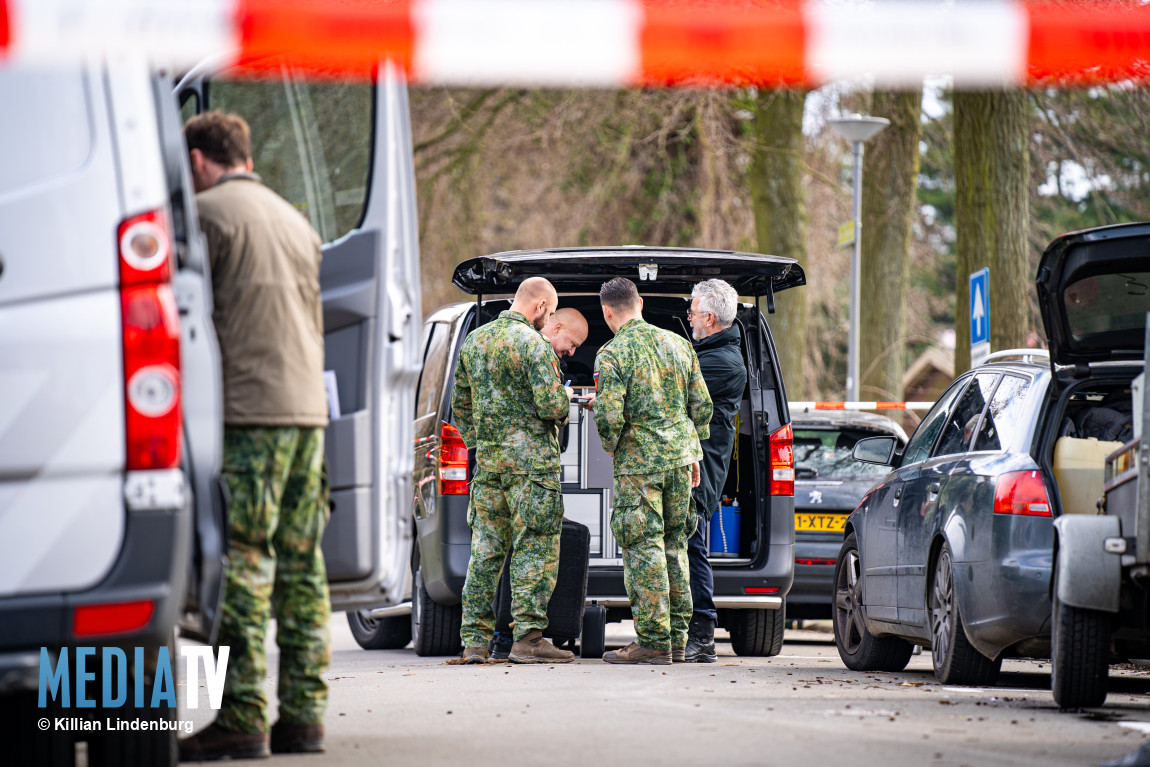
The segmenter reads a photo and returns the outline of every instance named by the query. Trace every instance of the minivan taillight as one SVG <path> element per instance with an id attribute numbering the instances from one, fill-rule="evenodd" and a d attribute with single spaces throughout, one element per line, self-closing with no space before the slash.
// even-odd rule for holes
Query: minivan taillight
<path id="1" fill-rule="evenodd" d="M 794 480 L 793 433 L 791 425 L 787 424 L 769 436 L 770 467 L 771 475 L 770 489 L 771 495 L 782 496 L 794 496 Z"/>
<path id="2" fill-rule="evenodd" d="M 1050 502 L 1041 472 L 1036 470 L 1003 473 L 999 478 L 996 485 L 994 503 L 994 513 L 1001 514 L 1052 517 Z"/>
<path id="3" fill-rule="evenodd" d="M 457 428 L 447 422 L 442 422 L 439 466 L 440 494 L 445 495 L 468 495 L 468 454 L 466 445 Z"/>
<path id="4" fill-rule="evenodd" d="M 119 228 L 119 242 L 126 420 L 127 470 L 171 469 L 179 467 L 181 420 L 180 393 L 179 320 L 178 309 L 170 283 L 170 240 L 164 211 L 153 211 L 124 221 Z"/>

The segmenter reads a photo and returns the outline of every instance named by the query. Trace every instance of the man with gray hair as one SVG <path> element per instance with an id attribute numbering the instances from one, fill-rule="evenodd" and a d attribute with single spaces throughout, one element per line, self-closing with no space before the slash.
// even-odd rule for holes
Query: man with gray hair
<path id="1" fill-rule="evenodd" d="M 701 482 L 692 493 L 699 519 L 697 528 L 687 544 L 693 607 L 685 653 L 685 662 L 711 663 L 717 660 L 714 637 L 717 614 L 713 599 L 713 576 L 708 556 L 707 529 L 711 516 L 718 504 L 727 475 L 735 438 L 734 419 L 739 409 L 747 379 L 747 373 L 742 353 L 740 329 L 733 324 L 738 310 L 738 295 L 732 286 L 720 279 L 709 279 L 694 286 L 688 317 L 703 378 L 713 403 L 710 437 L 702 440 Z"/>

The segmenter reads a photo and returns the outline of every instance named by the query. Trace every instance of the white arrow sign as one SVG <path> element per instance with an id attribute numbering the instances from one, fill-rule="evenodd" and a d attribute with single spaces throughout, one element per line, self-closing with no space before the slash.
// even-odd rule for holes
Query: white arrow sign
<path id="1" fill-rule="evenodd" d="M 975 329 L 974 338 L 983 338 L 982 323 L 985 318 L 985 312 L 983 298 L 981 288 L 981 284 L 976 282 L 975 285 L 975 291 L 973 300 L 974 304 L 972 312 L 972 319 L 975 325 Z"/>

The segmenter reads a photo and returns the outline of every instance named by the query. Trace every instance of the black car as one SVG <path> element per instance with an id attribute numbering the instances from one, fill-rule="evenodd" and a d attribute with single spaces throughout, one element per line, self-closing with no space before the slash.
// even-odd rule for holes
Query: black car
<path id="1" fill-rule="evenodd" d="M 462 589 L 470 554 L 470 532 L 466 518 L 473 461 L 452 422 L 451 393 L 458 352 L 466 334 L 511 306 L 508 296 L 529 276 L 549 278 L 559 292 L 559 306 L 579 309 L 590 324 L 588 339 L 565 363 L 564 376 L 577 391 L 593 389 L 594 355 L 613 336 L 602 317 L 598 293 L 603 282 L 618 275 L 634 280 L 644 300 L 644 319 L 688 338 L 686 298 L 695 284 L 709 278 L 725 278 L 741 295 L 757 297 L 756 304 L 741 304 L 735 322 L 741 328 L 748 381 L 738 419 L 738 442 L 723 495 L 740 501 L 742 522 L 726 556 L 713 558 L 718 623 L 730 631 L 735 652 L 745 655 L 775 655 L 781 650 L 785 600 L 792 583 L 794 560 L 793 468 L 789 412 L 778 361 L 763 309 L 771 309 L 776 292 L 805 284 L 804 272 L 793 259 L 724 251 L 621 247 L 564 249 L 503 253 L 467 260 L 456 268 L 452 282 L 477 300 L 443 307 L 425 320 L 424 363 L 416 400 L 413 527 L 416 540 L 410 629 L 403 615 L 349 613 L 354 636 L 365 647 L 403 647 L 409 634 L 419 655 L 443 655 L 458 652 Z M 609 529 L 613 464 L 600 442 L 592 415 L 573 405 L 561 459 L 565 516 L 591 528 L 591 559 L 581 654 L 586 658 L 601 655 L 603 622 L 629 619 L 630 608 L 624 585 L 621 552 Z"/>
<path id="2" fill-rule="evenodd" d="M 1146 269 L 1150 224 L 1129 224 L 1067 235 L 1054 240 L 1042 256 L 1036 282 L 1050 353 L 1025 350 L 993 354 L 982 366 L 961 375 L 944 393 L 900 452 L 895 438 L 879 437 L 859 441 L 854 457 L 892 467 L 848 520 L 835 574 L 835 636 L 842 661 L 855 670 L 897 670 L 907 665 L 914 643 L 932 649 L 935 675 L 944 683 L 987 684 L 994 682 L 1004 656 L 1051 656 L 1051 585 L 1055 532 L 1053 520 L 1065 514 L 1097 514 L 1096 498 L 1101 497 L 1105 455 L 1128 438 L 1132 423 L 1130 385 L 1140 366 L 1142 335 L 1150 292 Z"/>
<path id="3" fill-rule="evenodd" d="M 852 450 L 857 441 L 866 437 L 887 435 L 896 437 L 900 447 L 906 444 L 907 437 L 900 424 L 885 416 L 855 411 L 835 410 L 820 410 L 815 412 L 792 413 L 795 463 L 795 577 L 787 602 L 787 619 L 828 619 L 832 617 L 834 568 L 842 541 L 842 533 L 848 515 L 855 509 L 871 487 L 887 473 L 887 468 L 854 460 Z"/>

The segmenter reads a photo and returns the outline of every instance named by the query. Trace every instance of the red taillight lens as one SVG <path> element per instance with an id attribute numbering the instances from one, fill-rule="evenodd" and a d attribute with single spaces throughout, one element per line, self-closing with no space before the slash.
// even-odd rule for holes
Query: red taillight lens
<path id="1" fill-rule="evenodd" d="M 441 429 L 440 456 L 439 463 L 440 493 L 444 495 L 468 495 L 468 457 L 467 448 L 457 428 L 443 421 Z"/>
<path id="2" fill-rule="evenodd" d="M 139 630 L 147 626 L 154 612 L 154 603 L 150 600 L 99 605 L 80 606 L 75 609 L 73 619 L 73 632 L 76 637 L 125 633 Z"/>
<path id="3" fill-rule="evenodd" d="M 179 467 L 181 422 L 180 391 L 179 321 L 178 310 L 171 286 L 170 245 L 166 213 L 154 211 L 131 218 L 120 225 L 119 233 L 126 420 L 127 468 L 131 470 L 171 469 Z"/>
<path id="4" fill-rule="evenodd" d="M 166 213 L 162 210 L 155 210 L 133 217 L 121 223 L 118 230 L 121 286 L 168 282 L 171 278 L 171 243 Z"/>
<path id="5" fill-rule="evenodd" d="M 836 565 L 837 559 L 820 558 L 796 558 L 794 564 L 812 566 L 827 566 Z"/>
<path id="6" fill-rule="evenodd" d="M 793 433 L 791 425 L 788 424 L 770 435 L 769 442 L 771 478 L 770 487 L 771 495 L 782 496 L 794 496 L 794 480 Z"/>
<path id="7" fill-rule="evenodd" d="M 779 592 L 779 587 L 744 587 L 744 593 L 749 595 L 752 594 L 770 594 Z"/>
<path id="8" fill-rule="evenodd" d="M 1005 473 L 1000 476 L 996 485 L 994 503 L 994 513 L 1001 514 L 1052 517 L 1050 502 L 1041 472 L 1036 470 Z"/>

